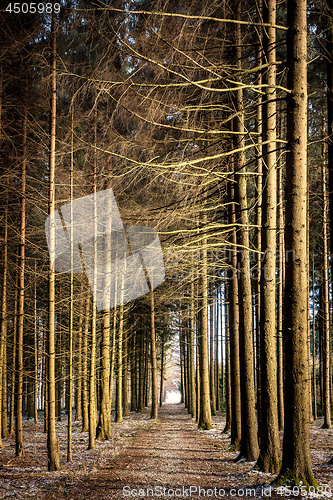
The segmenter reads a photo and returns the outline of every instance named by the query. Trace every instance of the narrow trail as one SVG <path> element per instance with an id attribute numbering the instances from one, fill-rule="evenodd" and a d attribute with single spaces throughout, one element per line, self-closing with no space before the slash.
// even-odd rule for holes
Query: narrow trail
<path id="1" fill-rule="evenodd" d="M 205 497 L 218 498 L 239 498 L 237 490 L 244 488 L 244 473 L 249 475 L 247 482 L 254 489 L 258 480 L 262 483 L 265 478 L 251 471 L 253 464 L 235 464 L 233 460 L 237 454 L 224 451 L 229 443 L 227 436 L 222 434 L 223 424 L 217 425 L 214 430 L 208 432 L 198 432 L 196 424 L 185 411 L 182 405 L 165 405 L 159 412 L 159 420 L 148 429 L 138 433 L 132 444 L 126 447 L 124 453 L 106 463 L 104 461 L 98 469 L 69 488 L 66 498 L 92 500 L 136 498 L 201 498 Z M 261 497 L 252 489 L 252 497 Z M 213 440 L 214 434 L 219 436 L 220 440 Z"/>
<path id="2" fill-rule="evenodd" d="M 26 448 L 25 458 L 14 458 L 15 438 L 6 438 L 6 447 L 0 455 L 0 499 L 41 500 L 119 500 L 139 498 L 160 498 L 164 500 L 208 498 L 217 499 L 262 498 L 281 499 L 287 496 L 268 488 L 263 490 L 262 485 L 271 482 L 275 476 L 254 470 L 255 463 L 234 463 L 237 452 L 226 451 L 230 442 L 229 436 L 223 433 L 224 425 L 223 416 L 213 417 L 214 428 L 209 431 L 198 431 L 196 424 L 181 404 L 166 404 L 159 411 L 159 421 L 150 421 L 148 408 L 144 414 L 133 413 L 122 423 L 112 423 L 113 438 L 109 441 L 97 442 L 94 450 L 87 450 L 88 437 L 80 432 L 80 422 L 75 423 L 73 437 L 73 462 L 66 463 L 66 421 L 57 423 L 60 446 L 61 469 L 56 472 L 47 472 L 46 436 L 41 422 L 35 429 L 34 424 L 26 422 L 25 438 Z M 322 484 L 328 484 L 333 494 L 332 466 L 326 465 L 333 451 L 333 429 L 321 430 L 322 421 L 317 421 L 310 429 L 314 470 L 315 476 L 320 477 Z M 318 494 L 316 498 L 325 498 Z"/>

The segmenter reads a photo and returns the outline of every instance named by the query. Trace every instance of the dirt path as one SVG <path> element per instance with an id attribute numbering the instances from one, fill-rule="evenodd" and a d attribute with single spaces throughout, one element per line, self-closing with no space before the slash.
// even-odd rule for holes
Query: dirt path
<path id="1" fill-rule="evenodd" d="M 97 500 L 135 498 L 200 498 L 207 496 L 214 498 L 236 498 L 242 496 L 245 482 L 252 491 L 247 496 L 260 497 L 257 486 L 265 481 L 265 475 L 251 471 L 253 464 L 234 464 L 235 453 L 225 451 L 229 442 L 227 436 L 222 434 L 224 423 L 215 424 L 214 430 L 208 432 L 198 432 L 196 425 L 181 405 L 165 405 L 160 411 L 159 421 L 155 423 L 147 430 L 141 431 L 121 455 L 106 463 L 78 482 L 74 481 L 71 485 L 67 483 L 67 495 L 63 498 Z"/>
<path id="2" fill-rule="evenodd" d="M 25 439 L 26 445 L 26 455 L 24 459 L 16 459 L 13 454 L 15 444 L 12 438 L 6 440 L 6 448 L 0 452 L 0 500 L 9 498 L 43 500 L 95 500 L 147 498 L 160 498 L 164 500 L 183 498 L 211 498 L 215 499 L 254 498 L 270 498 L 274 500 L 288 497 L 268 488 L 263 490 L 262 484 L 271 482 L 275 477 L 254 470 L 254 463 L 234 463 L 237 453 L 226 451 L 230 442 L 229 436 L 223 434 L 224 422 L 221 415 L 213 419 L 214 428 L 210 431 L 198 431 L 196 424 L 186 412 L 183 405 L 163 405 L 158 422 L 151 421 L 148 414 L 143 415 L 134 413 L 121 424 L 112 424 L 113 439 L 103 443 L 97 441 L 95 450 L 87 450 L 87 437 L 80 432 L 80 423 L 75 423 L 73 435 L 73 463 L 66 463 L 66 422 L 57 423 L 61 446 L 61 471 L 47 473 L 46 435 L 42 431 L 42 424 L 33 430 L 32 424 L 26 423 Z M 333 467 L 325 465 L 333 451 L 333 429 L 320 430 L 321 421 L 317 421 L 311 428 L 311 438 L 314 473 L 321 483 L 329 485 L 333 494 Z M 325 498 L 323 495 L 311 498 Z"/>

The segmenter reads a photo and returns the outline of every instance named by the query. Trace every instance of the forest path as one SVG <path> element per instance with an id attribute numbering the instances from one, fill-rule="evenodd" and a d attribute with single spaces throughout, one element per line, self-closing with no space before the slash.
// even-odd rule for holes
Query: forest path
<path id="1" fill-rule="evenodd" d="M 120 455 L 102 463 L 98 469 L 67 486 L 67 494 L 63 497 L 59 495 L 53 498 L 84 499 L 95 500 L 137 498 L 200 498 L 209 496 L 213 498 L 241 498 L 237 493 L 229 495 L 240 488 L 243 492 L 245 475 L 247 485 L 252 484 L 252 499 L 254 495 L 255 483 L 264 481 L 264 477 L 251 471 L 253 464 L 235 464 L 233 460 L 237 454 L 225 451 L 229 443 L 228 436 L 222 433 L 224 423 L 219 421 L 211 431 L 198 431 L 196 423 L 185 411 L 183 405 L 166 404 L 159 411 L 159 420 L 147 429 L 139 432 L 133 440 Z M 256 498 L 261 497 L 256 490 Z"/>
<path id="2" fill-rule="evenodd" d="M 159 421 L 150 421 L 148 408 L 143 414 L 133 413 L 121 423 L 112 423 L 112 440 L 103 442 L 96 441 L 94 450 L 87 450 L 88 436 L 81 432 L 81 422 L 73 424 L 73 462 L 66 463 L 66 418 L 57 423 L 57 433 L 60 440 L 60 471 L 47 473 L 46 435 L 43 431 L 43 421 L 36 425 L 26 421 L 24 425 L 25 458 L 14 458 L 15 438 L 4 438 L 5 447 L 0 454 L 0 499 L 41 500 L 95 500 L 147 498 L 160 498 L 164 500 L 183 498 L 227 499 L 242 498 L 263 498 L 280 499 L 286 497 L 275 491 L 262 489 L 262 485 L 273 480 L 274 476 L 253 470 L 254 463 L 234 463 L 237 452 L 226 451 L 230 442 L 229 436 L 223 433 L 225 422 L 222 414 L 212 418 L 214 427 L 211 431 L 198 431 L 196 424 L 181 404 L 166 404 L 159 411 Z M 333 452 L 333 429 L 321 430 L 322 418 L 310 426 L 312 453 L 315 476 L 333 490 L 333 467 L 326 465 Z"/>

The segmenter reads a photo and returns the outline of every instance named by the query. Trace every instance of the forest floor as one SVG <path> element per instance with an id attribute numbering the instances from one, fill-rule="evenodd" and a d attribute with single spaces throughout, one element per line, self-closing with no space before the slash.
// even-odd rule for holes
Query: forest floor
<path id="1" fill-rule="evenodd" d="M 81 434 L 79 421 L 73 425 L 73 462 L 66 464 L 66 421 L 57 422 L 57 432 L 61 445 L 60 453 L 61 471 L 47 472 L 46 438 L 42 423 L 36 424 L 26 421 L 24 425 L 25 458 L 14 458 L 15 442 L 13 438 L 4 438 L 5 449 L 0 450 L 0 499 L 71 500 L 90 500 L 148 498 L 174 499 L 179 498 L 267 498 L 278 499 L 291 497 L 288 492 L 271 488 L 269 484 L 275 476 L 254 470 L 255 463 L 243 462 L 235 464 L 236 452 L 226 451 L 230 441 L 228 435 L 223 434 L 224 414 L 213 417 L 214 428 L 210 431 L 198 431 L 195 423 L 180 404 L 165 404 L 160 411 L 159 421 L 150 421 L 148 410 L 143 414 L 133 413 L 121 423 L 112 423 L 112 440 L 105 442 L 96 442 L 95 450 L 87 450 L 87 434 Z M 317 420 L 311 427 L 311 444 L 314 474 L 321 485 L 327 485 L 323 492 L 311 493 L 308 498 L 333 498 L 333 466 L 326 463 L 333 455 L 333 430 L 320 430 L 322 420 Z M 295 491 L 295 496 L 302 498 L 301 492 Z"/>

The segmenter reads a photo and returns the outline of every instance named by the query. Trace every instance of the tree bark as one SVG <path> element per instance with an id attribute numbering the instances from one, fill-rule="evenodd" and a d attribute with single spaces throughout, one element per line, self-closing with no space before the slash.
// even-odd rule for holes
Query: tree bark
<path id="1" fill-rule="evenodd" d="M 284 309 L 285 324 L 283 333 L 284 339 L 285 367 L 285 416 L 282 467 L 275 484 L 284 484 L 287 480 L 289 485 L 301 481 L 305 484 L 315 485 L 311 464 L 309 430 L 309 399 L 307 327 L 307 282 L 306 229 L 307 197 L 307 29 L 306 0 L 288 0 L 287 7 L 288 32 L 287 37 L 287 85 L 289 90 L 287 98 L 287 130 L 288 148 L 286 160 L 286 224 L 285 233 L 286 255 L 286 275 Z"/>
<path id="2" fill-rule="evenodd" d="M 154 292 L 152 287 L 150 284 L 150 301 L 151 323 L 151 366 L 152 388 L 152 394 L 151 417 L 153 419 L 158 419 L 158 398 L 157 375 L 157 370 L 156 347 L 155 319 L 155 311 Z"/>
<path id="3" fill-rule="evenodd" d="M 276 263 L 277 189 L 276 146 L 276 68 L 275 48 L 276 40 L 274 24 L 276 24 L 276 0 L 269 0 L 263 3 L 263 21 L 270 25 L 264 29 L 263 52 L 264 61 L 268 66 L 263 75 L 263 82 L 266 86 L 265 102 L 263 106 L 263 181 L 262 216 L 262 245 L 261 249 L 264 254 L 262 258 L 261 275 L 261 306 L 260 329 L 260 364 L 261 384 L 260 453 L 257 464 L 261 471 L 275 473 L 280 470 L 281 458 L 278 418 L 277 389 L 277 370 L 275 341 L 276 329 Z"/>
<path id="4" fill-rule="evenodd" d="M 211 297 L 209 302 L 210 322 L 209 320 L 210 326 L 209 338 L 210 344 L 210 388 L 211 408 L 211 412 L 212 416 L 216 416 L 216 403 L 215 380 L 215 370 L 214 347 L 214 315 L 213 310 L 214 312 L 213 288 L 211 286 Z"/>
<path id="5" fill-rule="evenodd" d="M 82 380 L 83 376 L 82 363 L 82 358 L 83 324 L 83 306 L 84 300 L 83 287 L 83 283 L 81 280 L 80 292 L 79 315 L 78 324 L 77 359 L 77 371 L 76 394 L 76 407 L 75 418 L 77 421 L 81 420 L 82 412 Z"/>
<path id="6" fill-rule="evenodd" d="M 194 281 L 194 271 L 192 267 L 191 276 L 191 288 L 190 311 L 190 331 L 189 342 L 190 356 L 189 360 L 190 364 L 190 378 L 189 382 L 190 386 L 190 404 L 189 411 L 192 416 L 192 418 L 196 419 L 196 401 L 195 378 L 195 298 L 194 294 L 195 290 Z"/>
<path id="7" fill-rule="evenodd" d="M 97 312 L 95 299 L 93 297 L 92 304 L 91 333 L 91 350 L 90 363 L 89 386 L 89 403 L 88 407 L 89 425 L 89 440 L 88 449 L 95 449 L 96 425 L 96 359 L 96 323 L 97 319 L 96 316 Z M 96 296 L 94 293 L 94 297 Z"/>
<path id="8" fill-rule="evenodd" d="M 228 222 L 232 227 L 231 235 L 229 236 L 231 245 L 229 248 L 229 268 L 227 272 L 231 274 L 228 283 L 228 301 L 229 305 L 228 309 L 229 315 L 229 319 L 228 323 L 229 327 L 230 361 L 230 378 L 231 400 L 231 438 L 230 449 L 240 450 L 242 436 L 241 417 L 240 371 L 239 338 L 239 330 L 240 326 L 239 319 L 239 300 L 237 270 L 237 254 L 236 247 L 237 243 L 235 226 L 236 221 L 235 208 L 235 190 L 233 182 L 228 182 Z"/>
<path id="9" fill-rule="evenodd" d="M 117 355 L 117 372 L 116 395 L 116 403 L 115 422 L 119 423 L 123 422 L 122 395 L 122 373 L 123 351 L 123 335 L 124 313 L 124 307 L 122 302 L 119 307 L 119 327 L 118 332 Z"/>
<path id="10" fill-rule="evenodd" d="M 83 350 L 83 363 L 82 386 L 82 411 L 83 415 L 82 424 L 82 432 L 87 432 L 89 429 L 89 420 L 88 397 L 88 342 L 89 330 L 90 308 L 91 299 L 90 295 L 90 291 L 87 291 L 86 296 L 86 304 L 84 322 Z"/>
<path id="11" fill-rule="evenodd" d="M 70 274 L 70 296 L 69 327 L 69 346 L 68 387 L 68 412 L 67 435 L 67 462 L 72 462 L 72 425 L 73 411 L 72 413 L 73 401 L 73 339 L 74 317 L 74 226 L 73 219 L 74 181 L 74 129 L 73 131 L 74 123 L 74 111 L 72 108 L 71 123 L 71 146 L 70 169 L 70 246 L 70 267 L 71 265 Z"/>
<path id="12" fill-rule="evenodd" d="M 56 417 L 56 402 L 55 379 L 55 274 L 50 258 L 49 271 L 49 299 L 48 332 L 48 409 L 47 436 L 48 458 L 48 471 L 55 471 L 59 469 L 59 442 L 56 435 L 55 421 Z M 51 118 L 50 151 L 49 170 L 50 174 L 49 185 L 49 215 L 52 215 L 55 209 L 55 177 L 56 125 L 56 17 L 53 11 L 52 16 L 51 33 L 52 45 L 51 80 Z M 54 226 L 51 224 L 50 233 L 50 251 L 54 253 L 55 247 L 55 233 Z"/>
<path id="13" fill-rule="evenodd" d="M 327 222 L 328 201 L 327 197 L 326 178 L 326 168 L 324 160 L 322 164 L 323 214 L 323 230 L 322 234 L 323 242 L 323 252 L 322 256 L 323 262 L 323 268 L 322 287 L 323 291 L 322 298 L 322 313 L 323 317 L 322 326 L 322 348 L 323 384 L 323 405 L 324 421 L 322 427 L 324 429 L 331 428 L 330 374 L 330 359 L 331 353 L 330 322 L 329 299 L 329 284 L 328 261 L 328 245 Z"/>
<path id="14" fill-rule="evenodd" d="M 33 386 L 34 390 L 34 398 L 33 396 L 34 404 L 34 423 L 37 424 L 38 422 L 38 399 L 37 401 L 38 393 L 38 346 L 37 323 L 37 261 L 35 258 L 35 267 L 34 272 L 35 270 L 34 294 L 34 382 Z"/>
<path id="15" fill-rule="evenodd" d="M 163 401 L 164 382 L 164 378 L 165 358 L 165 344 L 164 333 L 162 330 L 161 341 L 161 363 L 160 382 L 160 389 L 159 402 L 159 406 L 162 407 Z"/>
<path id="16" fill-rule="evenodd" d="M 317 399 L 316 362 L 316 318 L 315 320 L 316 312 L 315 289 L 315 265 L 314 254 L 313 252 L 312 261 L 312 390 L 313 396 L 312 400 L 313 406 L 313 417 L 315 421 L 317 418 Z"/>
<path id="17" fill-rule="evenodd" d="M 11 386 L 11 393 L 10 416 L 10 424 L 9 433 L 10 437 L 13 437 L 15 433 L 14 428 L 15 402 L 16 376 L 16 352 L 17 340 L 18 306 L 18 280 L 19 276 L 18 272 L 19 252 L 19 248 L 16 257 L 16 261 L 15 292 L 14 296 L 13 325 L 13 343 L 12 364 L 11 377 L 12 375 Z"/>
<path id="18" fill-rule="evenodd" d="M 97 439 L 103 441 L 111 438 L 111 430 L 110 397 L 109 389 L 110 391 L 110 310 L 103 312 L 102 341 L 102 357 L 101 361 L 102 365 L 101 382 L 101 400 L 99 418 L 99 422 L 97 428 Z"/>
<path id="19" fill-rule="evenodd" d="M 199 279 L 200 285 L 200 292 L 199 313 L 200 317 L 199 344 L 199 360 L 200 382 L 200 410 L 198 427 L 203 430 L 208 430 L 212 428 L 210 398 L 209 375 L 208 339 L 208 292 L 207 261 L 207 237 L 204 237 L 202 242 L 201 257 L 201 266 Z"/>
<path id="20" fill-rule="evenodd" d="M 128 393 L 128 339 L 126 327 L 124 331 L 123 348 L 123 369 L 122 373 L 123 381 L 122 385 L 123 387 L 123 416 L 128 418 L 129 414 Z"/>
<path id="21" fill-rule="evenodd" d="M 237 206 L 236 210 L 239 227 L 237 234 L 239 276 L 240 336 L 240 365 L 241 399 L 242 436 L 239 458 L 251 461 L 257 460 L 259 454 L 255 408 L 254 373 L 253 330 L 252 303 L 252 296 L 250 274 L 249 231 L 247 193 L 247 184 L 244 153 L 243 148 L 245 144 L 244 129 L 244 118 L 242 88 L 235 92 L 234 99 L 236 115 L 234 122 L 234 132 L 238 133 L 234 137 L 234 148 L 240 151 L 235 154 L 235 164 L 236 194 Z M 236 58 L 236 65 L 241 72 L 242 49 L 241 27 L 238 23 L 235 28 Z M 235 11 L 237 20 L 241 19 L 241 2 L 238 1 Z M 241 78 L 237 77 L 240 84 Z"/>
<path id="22" fill-rule="evenodd" d="M 22 173 L 21 213 L 20 244 L 20 259 L 19 282 L 18 315 L 17 355 L 17 373 L 16 406 L 16 456 L 20 457 L 24 457 L 23 436 L 23 424 L 22 420 L 23 402 L 23 359 L 24 311 L 25 289 L 25 262 L 26 232 L 26 177 L 27 155 L 27 129 L 28 113 L 26 104 L 24 108 L 23 131 L 23 150 Z"/>

